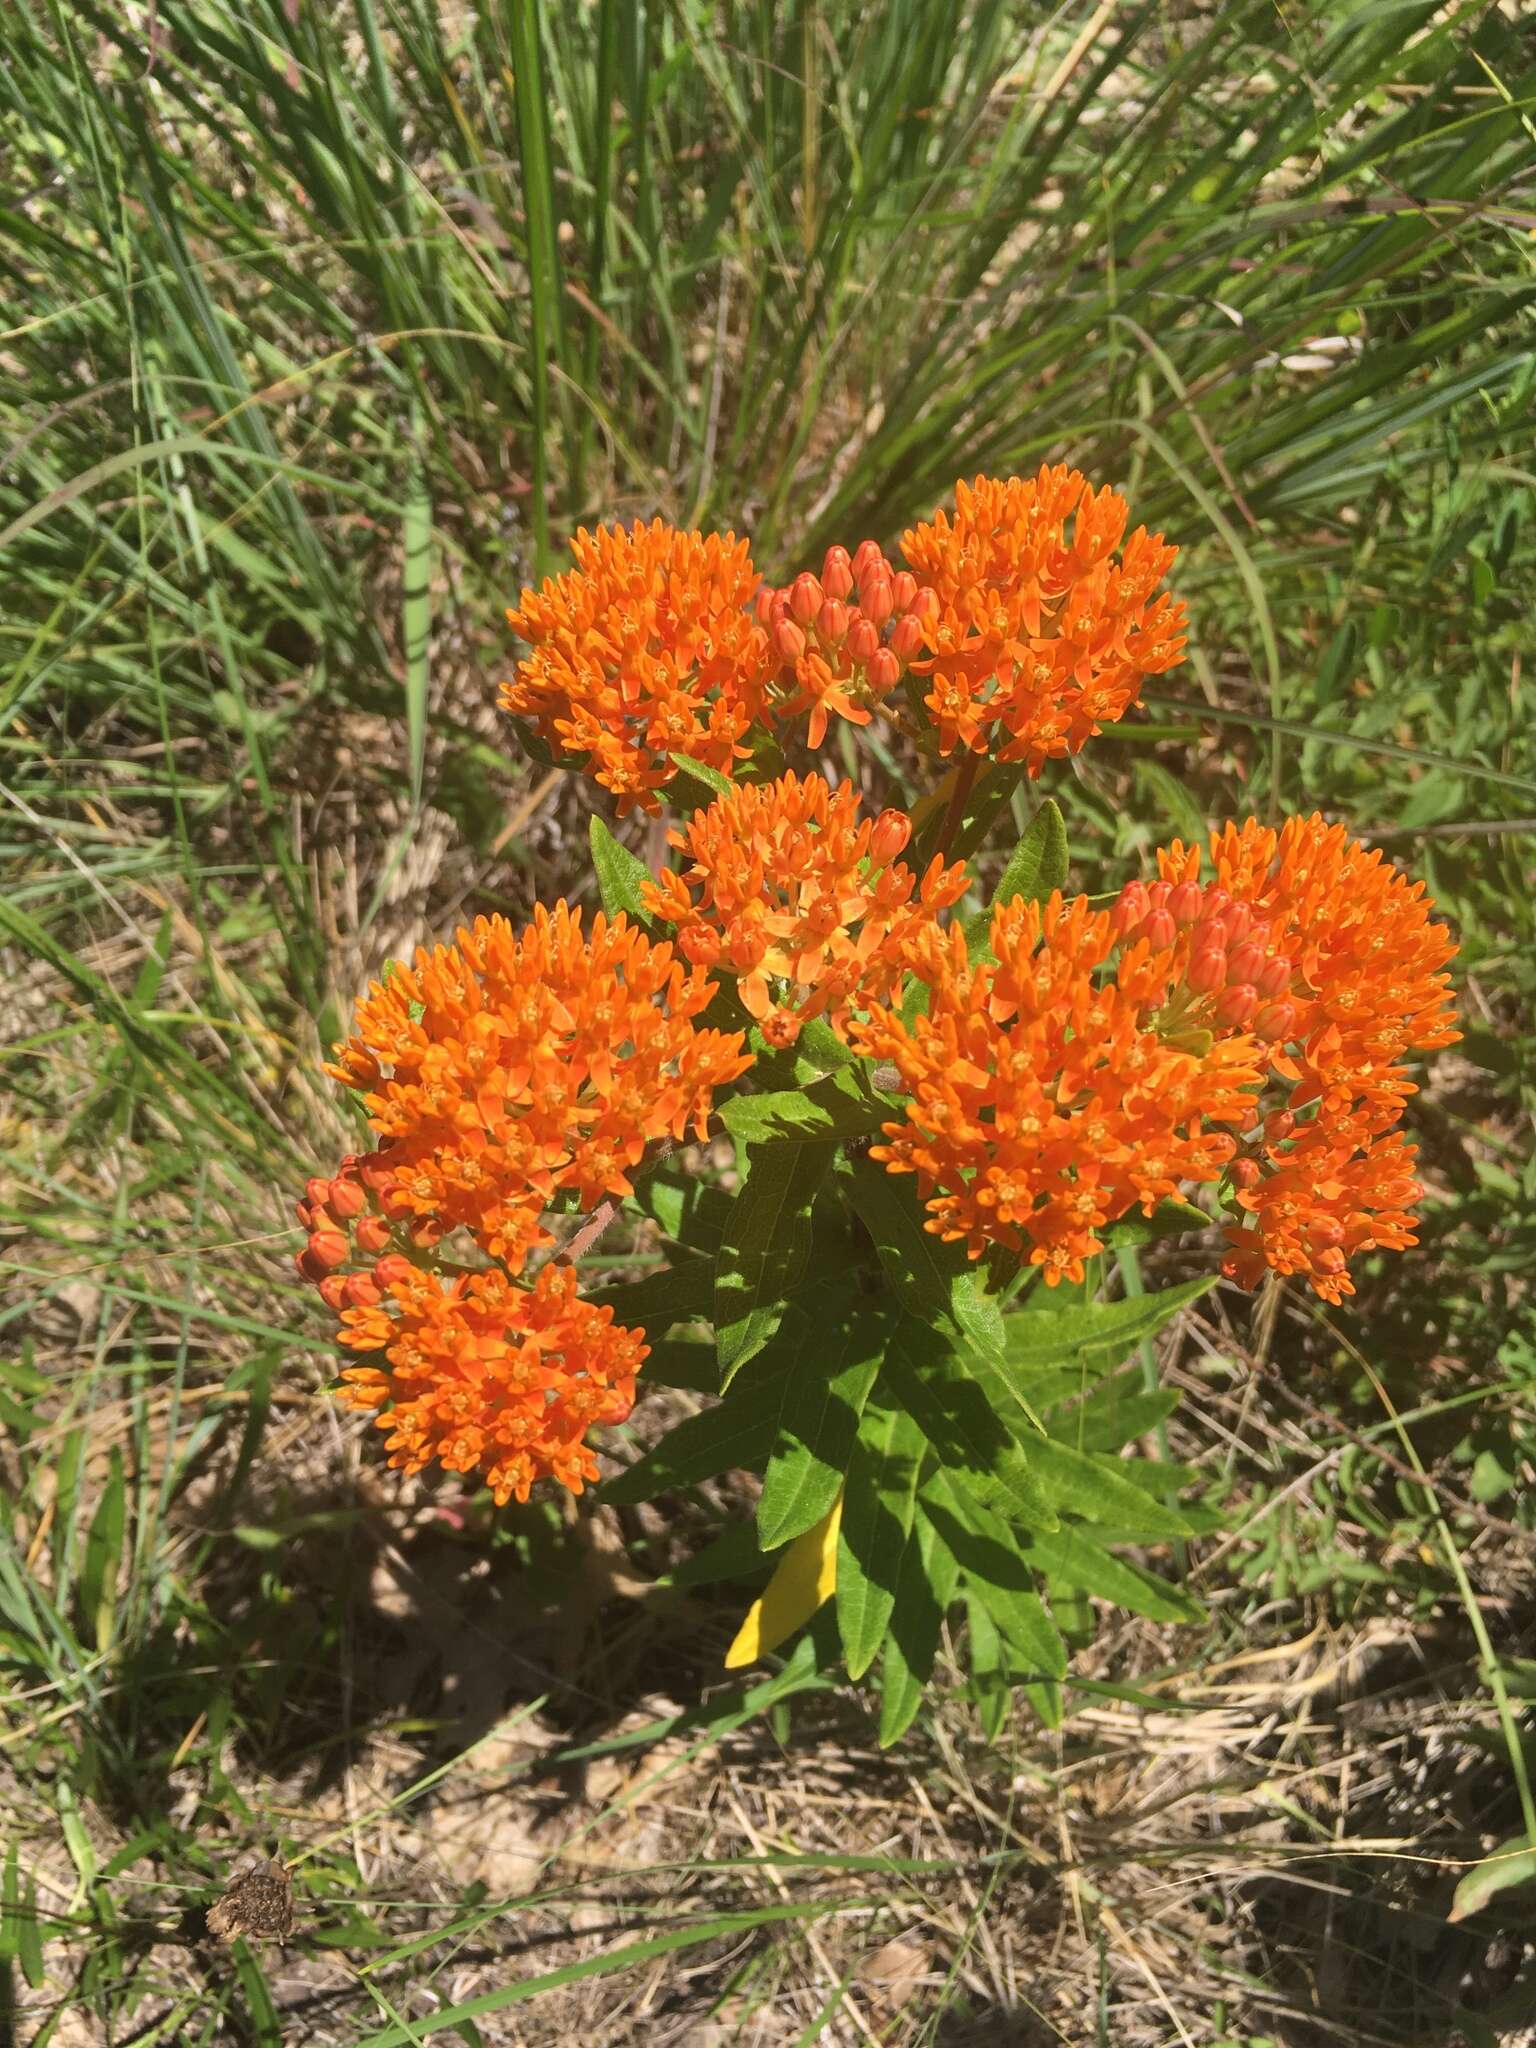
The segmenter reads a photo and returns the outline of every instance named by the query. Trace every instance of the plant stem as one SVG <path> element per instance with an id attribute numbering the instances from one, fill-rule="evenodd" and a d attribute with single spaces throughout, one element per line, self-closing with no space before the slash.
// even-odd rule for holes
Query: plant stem
<path id="1" fill-rule="evenodd" d="M 975 781 L 981 757 L 973 751 L 968 751 L 965 759 L 958 769 L 955 784 L 935 851 L 941 855 L 947 855 L 962 822 L 966 804 Z"/>

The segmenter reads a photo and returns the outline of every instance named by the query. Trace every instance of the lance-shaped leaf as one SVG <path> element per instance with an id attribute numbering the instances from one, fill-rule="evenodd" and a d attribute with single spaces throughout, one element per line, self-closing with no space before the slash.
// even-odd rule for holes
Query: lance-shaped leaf
<path id="1" fill-rule="evenodd" d="M 892 1392 L 912 1416 L 943 1466 L 977 1499 L 1004 1507 L 1011 1517 L 1032 1528 L 1055 1529 L 1058 1520 L 1051 1494 L 1034 1467 L 1034 1452 L 1046 1439 L 1034 1436 L 1026 1454 L 1007 1417 L 1018 1409 L 985 1359 L 977 1352 L 958 1353 L 938 1329 L 909 1315 L 898 1324 L 887 1351 L 884 1372 Z"/>
<path id="2" fill-rule="evenodd" d="M 782 1380 L 779 1430 L 765 1470 L 756 1520 L 763 1549 L 773 1550 L 819 1522 L 842 1490 L 866 1400 L 874 1384 L 889 1332 L 890 1318 L 875 1304 L 847 1289 L 821 1289 L 810 1299 L 789 1305 L 778 1335 L 795 1346 L 791 1365 Z"/>
<path id="3" fill-rule="evenodd" d="M 1001 1519 L 976 1505 L 942 1473 L 927 1484 L 923 1503 L 954 1555 L 968 1584 L 1024 1663 L 1022 1675 L 1035 1680 L 1063 1678 L 1067 1667 L 1066 1648 L 1035 1588 L 1033 1576 L 1011 1531 Z"/>
<path id="4" fill-rule="evenodd" d="M 878 1162 L 865 1158 L 844 1163 L 853 1210 L 872 1237 L 892 1291 L 911 1314 L 922 1321 L 943 1323 L 994 1362 L 1001 1357 L 1005 1323 L 998 1303 L 984 1292 L 979 1271 L 968 1262 L 961 1246 L 945 1243 L 924 1228 L 914 1176 L 888 1174 Z"/>
<path id="5" fill-rule="evenodd" d="M 1015 900 L 1042 901 L 1066 883 L 1068 872 L 1068 848 L 1063 816 L 1053 800 L 1044 801 L 1017 844 L 987 908 L 964 923 L 967 947 L 973 960 L 991 959 L 990 927 L 993 911 Z"/>
<path id="6" fill-rule="evenodd" d="M 1205 1294 L 1216 1283 L 1213 1275 L 1167 1289 L 1114 1301 L 1059 1309 L 1043 1308 L 1014 1314 L 1003 1320 L 1003 1347 L 1010 1366 L 1024 1373 L 1069 1362 L 1095 1367 L 1118 1366 L 1139 1343 L 1153 1335 L 1183 1309 Z M 1027 1380 L 1019 1383 L 1027 1394 Z"/>
<path id="7" fill-rule="evenodd" d="M 893 1607 L 880 1668 L 881 1706 L 879 1737 L 880 1747 L 888 1747 L 906 1731 L 917 1712 L 931 1671 L 946 1613 L 954 1597 L 960 1569 L 952 1553 L 919 1502 L 915 1515 L 912 1540 L 904 1546 Z"/>
<path id="8" fill-rule="evenodd" d="M 1023 1540 L 1023 1555 L 1044 1575 L 1049 1586 L 1090 1594 L 1158 1621 L 1197 1623 L 1204 1618 L 1204 1609 L 1192 1597 L 1131 1561 L 1110 1553 L 1093 1530 L 1065 1526 L 1052 1533 L 1031 1532 Z"/>
<path id="9" fill-rule="evenodd" d="M 897 1406 L 885 1406 L 865 1410 L 847 1476 L 841 1532 L 837 1592 L 838 1621 L 849 1677 L 861 1678 L 872 1663 L 887 1632 L 908 1543 L 912 1541 L 916 1494 L 927 1451 L 926 1441 L 910 1416 Z"/>
<path id="10" fill-rule="evenodd" d="M 803 1088 L 733 1096 L 723 1106 L 720 1117 L 736 1143 L 757 1146 L 843 1140 L 871 1135 L 895 1115 L 894 1107 L 875 1094 L 865 1081 L 862 1068 L 847 1068 L 818 1077 Z"/>
<path id="11" fill-rule="evenodd" d="M 746 1177 L 720 1248 L 716 1269 L 714 1308 L 722 1388 L 728 1388 L 737 1371 L 767 1343 L 782 1319 L 786 1297 L 806 1273 L 812 1242 L 812 1206 L 833 1162 L 836 1146 L 827 1143 L 747 1148 L 737 1155 Z"/>
<path id="12" fill-rule="evenodd" d="M 602 818 L 593 813 L 589 825 L 590 850 L 603 908 L 610 918 L 624 912 L 633 922 L 644 924 L 649 922 L 641 907 L 641 889 L 652 877 L 644 862 L 616 839 Z"/>

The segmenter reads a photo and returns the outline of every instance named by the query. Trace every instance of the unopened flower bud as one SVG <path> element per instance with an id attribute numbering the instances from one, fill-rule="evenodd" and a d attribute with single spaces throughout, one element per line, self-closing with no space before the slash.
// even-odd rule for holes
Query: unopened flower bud
<path id="1" fill-rule="evenodd" d="M 384 1251 L 390 1241 L 392 1233 L 389 1223 L 382 1216 L 368 1215 L 359 1219 L 355 1231 L 355 1240 L 359 1253 L 370 1256 Z"/>
<path id="2" fill-rule="evenodd" d="M 1276 1145 L 1286 1142 L 1293 1136 L 1296 1128 L 1296 1118 L 1288 1109 L 1271 1113 L 1264 1123 L 1264 1136 L 1267 1144 Z"/>
<path id="3" fill-rule="evenodd" d="M 882 572 L 861 581 L 859 592 L 860 609 L 877 626 L 883 626 L 892 615 L 895 608 L 890 577 Z"/>
<path id="4" fill-rule="evenodd" d="M 854 554 L 851 567 L 855 578 L 861 585 L 871 573 L 886 569 L 885 557 L 877 542 L 872 539 L 867 539 L 860 543 Z"/>
<path id="5" fill-rule="evenodd" d="M 393 1183 L 394 1171 L 383 1159 L 381 1155 L 376 1154 L 358 1162 L 357 1170 L 365 1186 L 371 1193 L 378 1194 Z"/>
<path id="6" fill-rule="evenodd" d="M 1149 903 L 1154 910 L 1163 909 L 1167 904 L 1172 893 L 1172 885 L 1165 880 L 1158 879 L 1147 886 L 1147 894 Z"/>
<path id="7" fill-rule="evenodd" d="M 1176 886 L 1171 892 L 1166 906 L 1178 926 L 1185 927 L 1192 925 L 1199 916 L 1203 905 L 1203 893 L 1198 884 L 1190 880 Z"/>
<path id="8" fill-rule="evenodd" d="M 881 647 L 879 631 L 876 625 L 866 617 L 861 616 L 855 619 L 848 630 L 846 644 L 849 655 L 858 663 L 866 663 Z"/>
<path id="9" fill-rule="evenodd" d="M 1147 915 L 1150 907 L 1145 886 L 1140 880 L 1125 884 L 1110 914 L 1112 929 L 1121 936 L 1141 923 Z"/>
<path id="10" fill-rule="evenodd" d="M 1261 994 L 1267 998 L 1276 998 L 1289 991 L 1293 972 L 1292 962 L 1283 955 L 1273 955 L 1266 959 L 1254 977 Z"/>
<path id="11" fill-rule="evenodd" d="M 1221 948 L 1212 946 L 1203 949 L 1192 956 L 1185 978 L 1189 987 L 1198 994 L 1213 994 L 1225 986 L 1227 981 L 1227 955 Z"/>
<path id="12" fill-rule="evenodd" d="M 1174 921 L 1167 909 L 1159 907 L 1153 910 L 1141 928 L 1140 934 L 1154 951 L 1163 951 L 1172 947 L 1176 941 L 1177 931 Z"/>
<path id="13" fill-rule="evenodd" d="M 1246 1158 L 1240 1158 L 1233 1161 L 1228 1169 L 1228 1177 L 1233 1185 L 1241 1190 L 1248 1191 L 1257 1186 L 1262 1176 L 1261 1168 L 1256 1161 Z"/>
<path id="14" fill-rule="evenodd" d="M 892 594 L 895 607 L 898 612 L 905 613 L 913 603 L 917 596 L 919 587 L 916 578 L 908 571 L 900 571 L 892 578 Z"/>
<path id="15" fill-rule="evenodd" d="M 817 616 L 816 624 L 818 635 L 824 643 L 835 646 L 841 643 L 848 632 L 850 616 L 847 606 L 841 600 L 829 598 L 823 603 Z"/>
<path id="16" fill-rule="evenodd" d="M 839 545 L 832 545 L 825 555 L 821 582 L 827 597 L 841 601 L 848 598 L 854 587 L 854 577 L 847 549 Z"/>
<path id="17" fill-rule="evenodd" d="M 773 624 L 775 602 L 778 594 L 772 586 L 766 584 L 758 591 L 754 604 L 757 619 L 764 627 Z"/>
<path id="18" fill-rule="evenodd" d="M 328 1307 L 335 1313 L 340 1313 L 346 1301 L 347 1280 L 340 1274 L 332 1273 L 318 1283 L 318 1291 Z"/>
<path id="19" fill-rule="evenodd" d="M 1306 1226 L 1305 1234 L 1308 1244 L 1314 1251 L 1341 1244 L 1344 1237 L 1344 1229 L 1335 1218 L 1322 1214 Z"/>
<path id="20" fill-rule="evenodd" d="M 1240 1028 L 1252 1019 L 1258 1007 L 1258 993 L 1252 984 L 1233 984 L 1223 991 L 1216 1004 L 1216 1016 L 1219 1022 L 1232 1028 Z"/>
<path id="21" fill-rule="evenodd" d="M 354 1308 L 367 1308 L 377 1305 L 383 1298 L 383 1291 L 371 1274 L 357 1272 L 347 1277 L 342 1290 L 346 1306 Z"/>
<path id="22" fill-rule="evenodd" d="M 1230 893 L 1218 886 L 1211 886 L 1204 891 L 1204 917 L 1213 921 L 1224 916 L 1232 903 Z"/>
<path id="23" fill-rule="evenodd" d="M 333 1217 L 343 1221 L 356 1217 L 367 1207 L 368 1197 L 359 1180 L 338 1174 L 331 1182 L 326 1206 Z"/>
<path id="24" fill-rule="evenodd" d="M 1233 903 L 1224 911 L 1223 915 L 1230 942 L 1236 945 L 1253 936 L 1254 917 L 1251 907 L 1244 903 Z"/>
<path id="25" fill-rule="evenodd" d="M 328 1272 L 344 1264 L 349 1256 L 349 1247 L 346 1237 L 336 1230 L 323 1228 L 313 1233 L 308 1242 L 307 1253 L 312 1265 Z"/>
<path id="26" fill-rule="evenodd" d="M 1265 954 L 1249 940 L 1233 947 L 1228 956 L 1228 980 L 1235 983 L 1257 982 L 1259 973 L 1265 963 Z"/>
<path id="27" fill-rule="evenodd" d="M 805 636 L 798 625 L 788 618 L 780 621 L 773 629 L 774 646 L 781 659 L 787 662 L 797 662 L 805 653 Z"/>
<path id="28" fill-rule="evenodd" d="M 911 660 L 921 649 L 923 642 L 922 623 L 914 613 L 907 611 L 897 617 L 891 630 L 888 645 L 891 652 L 903 663 Z"/>
<path id="29" fill-rule="evenodd" d="M 879 648 L 866 664 L 866 672 L 870 689 L 879 696 L 887 694 L 901 678 L 901 665 L 896 655 L 888 648 Z"/>
<path id="30" fill-rule="evenodd" d="M 400 1253 L 388 1253 L 377 1261 L 373 1269 L 374 1278 L 382 1289 L 389 1290 L 396 1284 L 409 1279 L 416 1269 L 410 1259 Z"/>
<path id="31" fill-rule="evenodd" d="M 802 626 L 808 625 L 816 616 L 823 602 L 823 591 L 816 578 L 808 572 L 803 572 L 795 578 L 790 590 L 789 609 L 794 620 Z"/>
<path id="32" fill-rule="evenodd" d="M 1335 1275 L 1345 1271 L 1347 1263 L 1346 1256 L 1340 1247 L 1328 1247 L 1315 1254 L 1313 1263 L 1317 1272 L 1328 1275 Z"/>
<path id="33" fill-rule="evenodd" d="M 899 810 L 892 808 L 883 811 L 873 823 L 869 844 L 869 857 L 878 866 L 884 866 L 896 859 L 905 849 L 910 840 L 912 828 L 910 817 Z"/>
<path id="34" fill-rule="evenodd" d="M 312 1205 L 306 1201 L 301 1201 L 296 1204 L 295 1212 L 297 1220 L 307 1231 L 313 1228 L 315 1220 L 315 1211 Z"/>
<path id="35" fill-rule="evenodd" d="M 326 1206 L 330 1188 L 329 1181 L 317 1176 L 312 1176 L 305 1182 L 305 1198 L 314 1209 L 318 1210 Z"/>
<path id="36" fill-rule="evenodd" d="M 1293 1032 L 1296 1016 L 1294 1006 L 1287 1001 L 1265 1003 L 1254 1018 L 1255 1034 L 1267 1043 L 1279 1043 L 1289 1038 Z M 1256 999 L 1258 992 L 1255 988 L 1253 992 Z"/>

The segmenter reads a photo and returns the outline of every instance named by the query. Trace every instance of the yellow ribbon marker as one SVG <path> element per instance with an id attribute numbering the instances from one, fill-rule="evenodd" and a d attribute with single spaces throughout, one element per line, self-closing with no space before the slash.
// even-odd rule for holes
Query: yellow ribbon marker
<path id="1" fill-rule="evenodd" d="M 763 1593 L 749 1610 L 724 1660 L 727 1670 L 748 1666 L 779 1646 L 804 1625 L 835 1592 L 838 1539 L 843 1503 L 841 1491 L 826 1517 L 791 1543 Z"/>

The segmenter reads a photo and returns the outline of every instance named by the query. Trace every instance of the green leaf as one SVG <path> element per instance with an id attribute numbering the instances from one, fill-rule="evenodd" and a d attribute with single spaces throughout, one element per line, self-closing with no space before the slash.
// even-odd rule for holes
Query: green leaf
<path id="1" fill-rule="evenodd" d="M 780 1336 L 797 1347 L 781 1385 L 782 1404 L 778 1434 L 765 1471 L 756 1519 L 762 1548 L 769 1552 L 812 1528 L 828 1514 L 841 1490 L 855 1446 L 864 1405 L 875 1382 L 889 1332 L 890 1316 L 866 1298 L 842 1289 L 836 1297 L 821 1289 L 816 1300 L 789 1305 Z"/>
<path id="2" fill-rule="evenodd" d="M 1086 1397 L 1047 1412 L 1047 1432 L 1055 1439 L 1081 1451 L 1112 1452 L 1156 1429 L 1179 1404 L 1178 1390 L 1146 1389 L 1141 1368 L 1138 1364 L 1099 1383 Z"/>
<path id="3" fill-rule="evenodd" d="M 898 1407 L 866 1408 L 847 1473 L 839 1547 L 837 1615 L 849 1676 L 858 1679 L 869 1669 L 885 1636 L 896 1597 L 905 1551 L 912 1534 L 917 1489 L 927 1448 L 925 1440 L 911 1417 Z"/>
<path id="4" fill-rule="evenodd" d="M 738 1168 L 745 1168 L 745 1184 L 738 1194 L 716 1265 L 714 1310 L 723 1389 L 728 1388 L 736 1372 L 765 1345 L 780 1323 L 785 1297 L 805 1274 L 811 1248 L 811 1209 L 833 1162 L 837 1148 L 826 1142 L 746 1148 L 738 1154 Z"/>
<path id="5" fill-rule="evenodd" d="M 1025 1660 L 1025 1670 L 1031 1678 L 1061 1679 L 1068 1667 L 1065 1646 L 1036 1590 L 1031 1571 L 1008 1525 L 971 1501 L 942 1474 L 931 1483 L 924 1496 L 925 1507 L 956 1558 L 970 1588 L 982 1600 L 1001 1632 Z"/>
<path id="6" fill-rule="evenodd" d="M 847 1068 L 819 1077 L 804 1088 L 730 1097 L 719 1112 L 728 1131 L 736 1143 L 749 1145 L 794 1144 L 868 1136 L 893 1117 L 894 1108 L 868 1088 L 861 1068 Z"/>
<path id="7" fill-rule="evenodd" d="M 1054 1440 L 1036 1440 L 1030 1445 L 1029 1461 L 1032 1474 L 1055 1504 L 1093 1522 L 1113 1524 L 1121 1532 L 1152 1537 L 1188 1534 L 1190 1526 L 1183 1516 L 1124 1476 L 1119 1459 L 1099 1453 L 1080 1452 Z"/>
<path id="8" fill-rule="evenodd" d="M 1137 1210 L 1106 1227 L 1101 1234 L 1106 1247 L 1112 1250 L 1137 1246 L 1165 1238 L 1210 1229 L 1212 1218 L 1195 1205 L 1176 1198 L 1169 1198 L 1160 1203 L 1149 1218 Z"/>
<path id="9" fill-rule="evenodd" d="M 714 1304 L 714 1262 L 703 1257 L 687 1260 L 636 1281 L 622 1282 L 594 1291 L 589 1299 L 597 1306 L 612 1306 L 618 1323 L 661 1333 L 680 1321 L 708 1320 Z"/>
<path id="10" fill-rule="evenodd" d="M 880 1673 L 882 1700 L 878 1741 L 882 1749 L 890 1746 L 906 1732 L 917 1712 L 931 1671 L 946 1613 L 954 1597 L 959 1567 L 947 1545 L 920 1504 L 914 1519 L 913 1537 L 903 1549 Z"/>
<path id="11" fill-rule="evenodd" d="M 405 694 L 411 799 L 413 810 L 419 807 L 422 795 L 429 695 L 432 635 L 433 517 L 431 493 L 422 456 L 423 422 L 418 405 L 412 402 L 410 446 L 402 519 L 401 576 L 401 638 L 405 672 Z"/>
<path id="12" fill-rule="evenodd" d="M 1000 1358 L 1005 1324 L 999 1304 L 984 1292 L 978 1268 L 968 1261 L 962 1246 L 946 1243 L 925 1229 L 914 1176 L 888 1174 L 878 1162 L 866 1158 L 845 1162 L 840 1170 L 851 1190 L 851 1207 L 873 1240 L 891 1288 L 904 1307 L 919 1320 L 946 1322 L 987 1358 Z"/>
<path id="13" fill-rule="evenodd" d="M 677 771 L 677 777 L 668 786 L 668 791 L 680 808 L 691 810 L 706 807 L 720 797 L 730 795 L 735 786 L 730 779 L 715 769 L 683 753 L 673 751 L 668 757 Z"/>
<path id="14" fill-rule="evenodd" d="M 720 1392 L 719 1361 L 713 1342 L 665 1338 L 652 1341 L 641 1372 L 645 1383 L 716 1395 Z"/>
<path id="15" fill-rule="evenodd" d="M 1045 1576 L 1047 1583 L 1094 1596 L 1155 1620 L 1194 1624 L 1204 1620 L 1204 1609 L 1191 1596 L 1139 1566 L 1106 1550 L 1098 1537 L 1086 1529 L 1064 1526 L 1053 1533 L 1030 1532 L 1024 1540 L 1024 1556 Z"/>
<path id="16" fill-rule="evenodd" d="M 978 1354 L 959 1355 L 931 1325 L 907 1315 L 897 1327 L 886 1355 L 885 1370 L 891 1385 L 938 1456 L 941 1464 L 981 1502 L 1006 1506 L 1012 1516 L 1032 1528 L 1055 1529 L 1058 1520 L 1050 1495 L 1034 1466 L 1034 1453 L 1046 1440 L 1035 1437 L 1028 1457 L 998 1411 L 1003 1395 Z"/>
<path id="17" fill-rule="evenodd" d="M 1536 1847 L 1524 1835 L 1509 1839 L 1463 1875 L 1456 1886 L 1447 1918 L 1452 1922 L 1460 1922 L 1478 1912 L 1502 1891 L 1536 1879 Z"/>
<path id="18" fill-rule="evenodd" d="M 97 1650 L 109 1650 L 114 1636 L 118 1604 L 118 1579 L 126 1526 L 126 1498 L 123 1460 L 119 1448 L 111 1451 L 109 1476 L 88 1532 L 77 1590 L 80 1617 Z"/>
<path id="19" fill-rule="evenodd" d="M 964 923 L 967 946 L 973 960 L 991 958 L 989 938 L 992 915 L 997 909 L 1016 900 L 1041 901 L 1066 884 L 1069 862 L 1067 838 L 1062 814 L 1053 799 L 1046 799 L 1017 843 L 987 908 Z"/>
<path id="20" fill-rule="evenodd" d="M 1044 1308 L 1010 1315 L 1003 1320 L 1003 1347 L 1009 1366 L 1029 1371 L 1069 1362 L 1101 1367 L 1121 1364 L 1127 1355 L 1215 1285 L 1214 1275 L 1158 1291 L 1115 1301 L 1055 1309 Z"/>
<path id="21" fill-rule="evenodd" d="M 990 1609 L 979 1597 L 977 1588 L 968 1585 L 965 1590 L 968 1625 L 967 1642 L 970 1671 L 969 1693 L 977 1708 L 982 1731 L 989 1742 L 996 1742 L 1006 1721 L 1010 1695 L 1009 1675 L 1004 1666 L 1002 1639 Z"/>
<path id="22" fill-rule="evenodd" d="M 603 819 L 594 812 L 589 821 L 590 850 L 603 908 L 610 918 L 622 913 L 635 922 L 648 925 L 650 921 L 642 907 L 641 889 L 652 877 L 645 863 L 616 839 Z"/>
<path id="23" fill-rule="evenodd" d="M 693 1484 L 728 1470 L 760 1467 L 774 1443 L 782 1411 L 782 1381 L 793 1361 L 794 1347 L 775 1344 L 760 1360 L 760 1371 L 716 1405 L 682 1421 L 634 1464 L 605 1482 L 600 1489 L 601 1499 L 613 1504 L 629 1504 L 650 1499 L 660 1492 Z"/>

